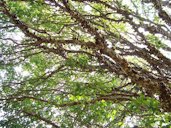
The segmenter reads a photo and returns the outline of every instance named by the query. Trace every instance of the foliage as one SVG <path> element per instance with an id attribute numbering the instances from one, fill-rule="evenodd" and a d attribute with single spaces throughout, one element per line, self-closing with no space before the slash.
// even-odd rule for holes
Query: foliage
<path id="1" fill-rule="evenodd" d="M 151 128 L 156 127 L 167 128 L 171 128 L 171 85 L 171 48 L 169 44 L 171 40 L 171 17 L 168 10 L 170 10 L 169 1 L 151 0 L 33 0 L 1 0 L 0 3 L 0 110 L 3 111 L 0 126 L 4 128 L 29 128 L 33 127 L 42 128 L 48 127 L 63 128 L 111 128 L 115 127 L 128 128 L 136 126 Z"/>

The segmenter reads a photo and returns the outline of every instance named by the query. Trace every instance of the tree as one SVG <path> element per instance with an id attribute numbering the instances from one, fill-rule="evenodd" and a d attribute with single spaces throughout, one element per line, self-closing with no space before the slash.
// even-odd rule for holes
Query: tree
<path id="1" fill-rule="evenodd" d="M 158 126 L 167 128 L 171 127 L 171 118 L 170 114 L 171 110 L 171 47 L 169 46 L 171 39 L 171 16 L 169 13 L 170 6 L 169 0 L 166 1 L 158 0 L 59 0 L 0 0 L 0 37 L 1 61 L 0 66 L 1 70 L 0 75 L 1 76 L 0 97 L 1 109 L 4 114 L 0 124 L 3 127 L 13 128 L 34 127 L 46 127 L 50 126 L 58 128 L 59 127 L 68 128 L 77 127 L 97 128 L 130 127 L 154 127 Z"/>

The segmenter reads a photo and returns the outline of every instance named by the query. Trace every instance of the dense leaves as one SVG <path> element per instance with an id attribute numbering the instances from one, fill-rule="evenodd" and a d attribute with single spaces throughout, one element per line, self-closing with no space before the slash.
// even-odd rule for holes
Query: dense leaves
<path id="1" fill-rule="evenodd" d="M 171 41 L 171 23 L 170 4 L 169 0 L 70 0 L 1 0 L 0 3 L 0 108 L 2 112 L 1 117 L 0 126 L 6 128 L 40 127 L 73 128 L 83 127 L 88 128 L 117 128 L 121 127 L 125 128 L 134 127 L 145 127 L 150 128 L 154 127 L 171 128 L 171 65 L 171 49 L 170 45 Z"/>

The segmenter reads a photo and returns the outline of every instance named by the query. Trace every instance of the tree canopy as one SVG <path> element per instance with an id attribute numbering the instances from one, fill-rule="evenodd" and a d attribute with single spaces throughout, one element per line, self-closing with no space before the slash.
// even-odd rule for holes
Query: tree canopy
<path id="1" fill-rule="evenodd" d="M 1 116 L 0 126 L 4 128 L 29 128 L 33 127 L 42 128 L 52 127 L 59 128 L 119 128 L 144 127 L 151 128 L 156 127 L 167 128 L 171 128 L 171 25 L 171 3 L 167 0 L 0 0 L 0 7 L 0 104 Z"/>

